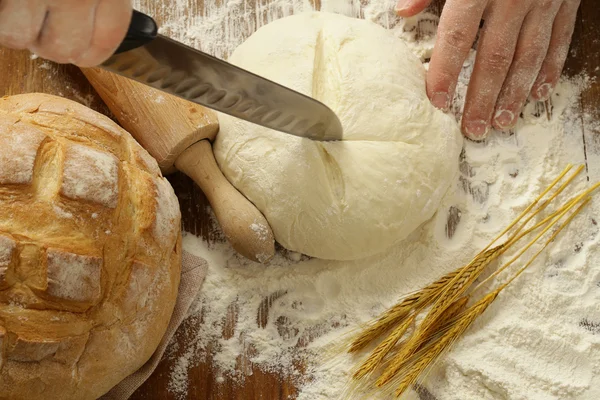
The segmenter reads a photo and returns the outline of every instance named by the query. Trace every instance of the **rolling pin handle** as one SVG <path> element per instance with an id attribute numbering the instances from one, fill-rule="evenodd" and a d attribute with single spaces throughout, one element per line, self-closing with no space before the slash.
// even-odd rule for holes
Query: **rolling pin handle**
<path id="1" fill-rule="evenodd" d="M 132 18 L 130 24 L 127 34 L 125 38 L 115 53 L 116 54 L 122 53 L 143 46 L 157 37 L 158 31 L 158 26 L 152 17 L 135 10 L 133 10 Z"/>

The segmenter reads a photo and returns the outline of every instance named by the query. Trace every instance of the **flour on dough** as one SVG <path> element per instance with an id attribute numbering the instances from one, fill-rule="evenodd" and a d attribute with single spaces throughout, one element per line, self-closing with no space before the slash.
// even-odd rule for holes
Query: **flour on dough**
<path id="1" fill-rule="evenodd" d="M 344 142 L 317 142 L 281 133 L 224 115 L 219 115 L 221 128 L 214 147 L 216 157 L 226 177 L 263 212 L 273 229 L 277 241 L 286 248 L 319 258 L 344 260 L 361 258 L 383 251 L 403 239 L 434 214 L 449 186 L 455 182 L 462 139 L 456 121 L 432 106 L 426 96 L 424 67 L 403 42 L 387 30 L 371 22 L 328 13 L 313 12 L 283 18 L 264 26 L 237 48 L 229 59 L 233 63 L 324 102 L 340 116 L 344 129 Z"/>

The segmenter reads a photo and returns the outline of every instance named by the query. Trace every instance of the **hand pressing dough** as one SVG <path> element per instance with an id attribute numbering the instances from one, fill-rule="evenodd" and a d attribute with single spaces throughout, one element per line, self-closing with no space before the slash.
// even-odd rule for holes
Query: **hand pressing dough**
<path id="1" fill-rule="evenodd" d="M 96 399 L 143 365 L 154 352 L 165 332 L 175 303 L 180 276 L 181 248 L 180 213 L 177 200 L 169 183 L 162 177 L 156 161 L 134 141 L 132 137 L 109 119 L 75 102 L 40 93 L 0 98 L 0 399 Z"/>
<path id="2" fill-rule="evenodd" d="M 219 115 L 221 128 L 214 147 L 217 160 L 228 179 L 262 211 L 271 225 L 277 241 L 288 249 L 319 258 L 344 260 L 362 258 L 382 251 L 404 239 L 421 224 L 433 216 L 449 186 L 455 183 L 462 140 L 456 121 L 432 106 L 426 96 L 424 67 L 401 40 L 390 31 L 370 22 L 334 14 L 314 12 L 287 17 L 266 25 L 235 50 L 229 61 L 235 64 L 324 102 L 340 117 L 344 130 L 344 142 L 316 142 L 284 134 L 224 115 Z"/>

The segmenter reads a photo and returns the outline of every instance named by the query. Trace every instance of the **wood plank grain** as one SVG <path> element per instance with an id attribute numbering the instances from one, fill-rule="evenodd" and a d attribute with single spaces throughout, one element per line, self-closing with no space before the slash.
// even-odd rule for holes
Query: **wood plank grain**
<path id="1" fill-rule="evenodd" d="M 592 166 L 600 166 L 600 80 L 600 39 L 600 8 L 595 1 L 583 1 L 578 14 L 578 22 L 575 30 L 569 58 L 566 65 L 565 74 L 572 76 L 583 75 L 589 78 L 591 82 L 581 95 L 580 104 L 580 110 L 584 148 L 588 180 L 595 181 L 600 180 L 600 170 L 595 170 Z"/>
<path id="2" fill-rule="evenodd" d="M 110 116 L 109 110 L 95 92 L 78 68 L 71 65 L 59 65 L 34 57 L 27 51 L 17 51 L 0 47 L 0 95 L 7 95 L 36 92 L 41 92 L 71 99 L 77 101 L 98 111 Z"/>

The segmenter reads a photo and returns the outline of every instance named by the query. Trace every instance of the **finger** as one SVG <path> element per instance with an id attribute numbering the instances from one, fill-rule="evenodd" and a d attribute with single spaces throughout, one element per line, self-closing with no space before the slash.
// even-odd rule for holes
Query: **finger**
<path id="1" fill-rule="evenodd" d="M 529 13 L 525 20 L 520 33 L 513 61 L 497 101 L 492 124 L 495 129 L 504 130 L 513 128 L 517 121 L 521 109 L 525 103 L 548 51 L 552 29 L 552 24 L 561 3 L 556 2 L 555 6 L 544 9 L 537 9 Z"/>
<path id="2" fill-rule="evenodd" d="M 476 37 L 484 10 L 485 4 L 478 2 L 468 5 L 462 4 L 466 2 L 459 0 L 448 0 L 442 13 L 438 29 L 436 44 L 431 59 L 427 76 L 427 93 L 433 104 L 438 108 L 445 110 L 449 108 L 460 72 Z"/>
<path id="3" fill-rule="evenodd" d="M 2 0 L 0 3 L 0 44 L 17 49 L 22 49 L 29 48 L 36 40 L 43 24 L 45 16 L 46 10 L 43 4 L 39 4 L 39 0 Z"/>
<path id="4" fill-rule="evenodd" d="M 415 15 L 423 11 L 428 7 L 432 0 L 398 0 L 396 6 L 396 12 L 398 16 L 405 17 L 410 17 Z"/>
<path id="5" fill-rule="evenodd" d="M 90 47 L 74 64 L 83 67 L 92 67 L 100 64 L 110 57 L 117 49 L 125 37 L 132 17 L 132 5 L 130 0 L 100 0 L 96 11 L 94 27 L 92 39 Z"/>
<path id="6" fill-rule="evenodd" d="M 559 79 L 567 57 L 575 25 L 575 23 L 580 2 L 579 0 L 567 0 L 562 4 L 554 21 L 550 44 L 548 53 L 543 63 L 540 71 L 531 91 L 531 98 L 537 101 L 543 101 L 547 100 L 555 87 Z"/>
<path id="7" fill-rule="evenodd" d="M 521 27 L 527 11 L 512 6 L 512 2 L 502 1 L 494 4 L 494 8 L 490 9 L 478 44 L 478 50 L 474 67 L 467 92 L 462 120 L 462 130 L 465 135 L 474 140 L 482 140 L 490 130 L 492 116 L 496 103 L 512 62 Z"/>
<path id="8" fill-rule="evenodd" d="M 93 27 L 93 18 L 96 6 L 96 0 L 57 0 L 50 3 L 47 16 L 44 25 L 38 38 L 32 47 L 35 52 L 42 57 L 60 63 L 70 63 L 81 55 L 89 46 L 91 40 Z"/>

